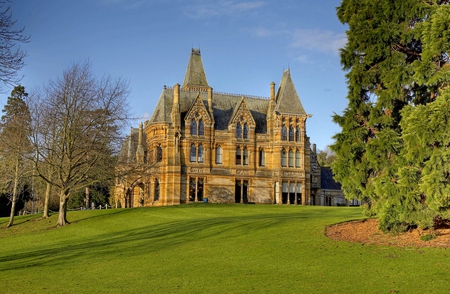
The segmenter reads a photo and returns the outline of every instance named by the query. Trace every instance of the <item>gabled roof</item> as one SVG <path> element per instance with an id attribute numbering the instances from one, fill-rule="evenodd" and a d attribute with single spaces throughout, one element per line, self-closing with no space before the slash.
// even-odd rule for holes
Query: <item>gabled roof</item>
<path id="1" fill-rule="evenodd" d="M 188 89 L 195 90 L 202 89 L 206 90 L 209 86 L 207 82 L 206 76 L 203 65 L 201 57 L 200 50 L 198 49 L 192 49 L 192 50 L 185 75 L 184 81 L 181 89 Z"/>
<path id="2" fill-rule="evenodd" d="M 230 119 L 229 124 L 236 123 L 235 118 L 238 114 L 244 112 L 249 114 L 250 122 L 249 120 L 250 125 L 256 125 L 255 121 L 253 117 L 246 104 L 244 97 L 242 96 L 241 100 L 236 106 L 232 114 Z"/>
<path id="3" fill-rule="evenodd" d="M 307 115 L 302 105 L 291 77 L 289 68 L 284 71 L 278 90 L 276 97 L 276 104 L 275 111 L 282 114 L 290 114 Z"/>

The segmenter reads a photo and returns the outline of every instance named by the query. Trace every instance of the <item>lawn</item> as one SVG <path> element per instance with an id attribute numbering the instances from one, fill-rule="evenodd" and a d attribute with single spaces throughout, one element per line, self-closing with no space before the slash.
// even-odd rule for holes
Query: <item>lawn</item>
<path id="1" fill-rule="evenodd" d="M 447 293 L 450 280 L 450 253 L 447 249 L 427 248 L 398 248 L 333 241 L 324 236 L 324 230 L 327 225 L 352 219 L 362 218 L 360 208 L 223 204 L 219 205 L 202 203 L 168 207 L 104 210 L 72 212 L 67 215 L 71 225 L 61 228 L 55 228 L 56 214 L 45 220 L 38 220 L 39 216 L 16 217 L 16 226 L 4 230 L 8 218 L 0 218 L 0 293 L 364 293 Z"/>

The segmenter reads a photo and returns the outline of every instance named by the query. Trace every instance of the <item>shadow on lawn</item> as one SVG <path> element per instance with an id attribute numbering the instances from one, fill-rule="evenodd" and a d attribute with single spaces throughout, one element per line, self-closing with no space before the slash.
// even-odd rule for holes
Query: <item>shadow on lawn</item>
<path id="1" fill-rule="evenodd" d="M 198 219 L 179 220 L 151 225 L 144 227 L 113 233 L 104 234 L 89 238 L 82 237 L 78 240 L 63 241 L 52 248 L 31 248 L 27 251 L 0 257 L 0 271 L 4 271 L 37 266 L 54 266 L 60 264 L 68 264 L 78 261 L 92 258 L 98 261 L 97 257 L 100 256 L 111 259 L 125 255 L 132 256 L 138 256 L 163 250 L 173 250 L 180 246 L 184 248 L 191 243 L 210 238 L 220 239 L 225 238 L 232 238 L 252 233 L 285 223 L 298 224 L 299 219 L 309 217 L 291 213 L 287 214 L 273 214 L 209 217 Z"/>

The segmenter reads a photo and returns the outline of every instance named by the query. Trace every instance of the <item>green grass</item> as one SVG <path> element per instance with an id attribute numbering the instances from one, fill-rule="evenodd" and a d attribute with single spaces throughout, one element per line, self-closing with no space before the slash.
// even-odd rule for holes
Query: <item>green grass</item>
<path id="1" fill-rule="evenodd" d="M 447 293 L 450 280 L 450 252 L 445 249 L 426 249 L 386 247 L 334 241 L 323 236 L 326 225 L 363 217 L 359 208 L 261 205 L 217 205 L 204 203 L 169 207 L 70 212 L 67 217 L 73 224 L 62 228 L 54 228 L 57 215 L 45 220 L 38 220 L 39 216 L 16 217 L 16 226 L 4 230 L 8 218 L 0 218 L 0 293 L 7 293 Z"/>

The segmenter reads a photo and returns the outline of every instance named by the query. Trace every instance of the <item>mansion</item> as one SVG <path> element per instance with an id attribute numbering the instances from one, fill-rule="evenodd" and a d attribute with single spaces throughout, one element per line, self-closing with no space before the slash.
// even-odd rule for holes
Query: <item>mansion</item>
<path id="1" fill-rule="evenodd" d="M 306 113 L 299 98 L 289 70 L 285 70 L 277 89 L 274 82 L 267 85 L 268 98 L 214 92 L 212 87 L 208 84 L 199 49 L 192 49 L 183 83 L 168 87 L 164 86 L 151 118 L 132 130 L 124 143 L 116 170 L 115 200 L 123 207 L 156 206 L 176 205 L 193 202 L 290 204 L 317 205 L 345 203 L 343 196 L 326 197 L 326 189 L 321 189 L 321 169 L 316 160 L 314 145 L 312 149 L 306 130 L 306 121 L 311 115 Z"/>

